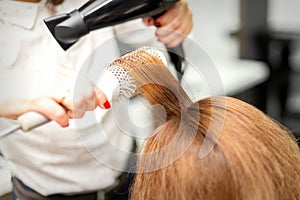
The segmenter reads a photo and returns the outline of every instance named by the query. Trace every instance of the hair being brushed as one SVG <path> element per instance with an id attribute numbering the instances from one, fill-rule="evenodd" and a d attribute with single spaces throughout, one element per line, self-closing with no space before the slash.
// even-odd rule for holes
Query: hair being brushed
<path id="1" fill-rule="evenodd" d="M 193 102 L 167 68 L 163 59 L 146 49 L 141 49 L 129 53 L 114 61 L 109 67 L 117 66 L 122 68 L 135 81 L 135 88 L 132 95 L 141 94 L 147 98 L 152 105 L 159 105 L 164 108 L 166 116 L 160 120 L 159 126 L 145 142 L 140 151 L 141 156 L 138 160 L 137 170 L 138 172 L 132 190 L 131 199 L 136 200 L 160 199 L 169 200 L 195 199 L 226 200 L 242 200 L 262 199 L 267 200 L 300 199 L 300 152 L 293 136 L 287 129 L 251 105 L 235 98 L 227 97 L 210 97 Z M 210 152 L 203 158 L 199 158 L 199 151 L 206 141 L 215 144 Z M 156 117 L 161 117 L 159 112 Z"/>

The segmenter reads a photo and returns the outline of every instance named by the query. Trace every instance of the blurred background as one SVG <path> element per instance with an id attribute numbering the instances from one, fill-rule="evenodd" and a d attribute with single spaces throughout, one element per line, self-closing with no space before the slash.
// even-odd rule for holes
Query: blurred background
<path id="1" fill-rule="evenodd" d="M 227 96 L 235 96 L 252 104 L 262 110 L 273 118 L 286 126 L 298 137 L 300 136 L 300 19 L 300 0 L 186 0 L 193 12 L 194 24 L 192 39 L 204 48 L 213 61 L 214 61 L 224 85 L 225 92 Z"/>

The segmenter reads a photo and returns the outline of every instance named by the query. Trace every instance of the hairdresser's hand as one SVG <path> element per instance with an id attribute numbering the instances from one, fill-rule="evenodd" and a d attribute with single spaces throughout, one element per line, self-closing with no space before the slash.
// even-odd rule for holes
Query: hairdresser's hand
<path id="1" fill-rule="evenodd" d="M 102 108 L 109 108 L 109 104 L 104 93 L 97 88 L 94 83 L 93 83 L 85 77 L 81 76 L 77 76 L 77 74 L 74 70 L 62 67 L 59 67 L 54 70 L 48 71 L 29 73 L 31 74 L 14 74 L 14 76 L 1 80 L 1 84 L 6 86 L 7 92 L 0 95 L 0 116 L 15 119 L 19 116 L 27 112 L 32 111 L 40 112 L 41 113 L 50 119 L 55 121 L 63 127 L 68 126 L 70 118 L 79 118 L 83 116 L 86 111 L 93 110 L 98 106 Z M 4 91 L 0 87 L 1 92 Z"/>
<path id="2" fill-rule="evenodd" d="M 148 26 L 155 25 L 158 27 L 156 31 L 156 35 L 159 41 L 164 43 L 167 47 L 175 47 L 182 43 L 183 42 L 185 37 L 191 32 L 193 25 L 192 13 L 190 9 L 188 7 L 187 2 L 183 1 L 180 1 L 177 3 L 171 8 L 162 15 L 155 20 L 151 17 L 147 17 L 143 18 L 143 22 Z"/>

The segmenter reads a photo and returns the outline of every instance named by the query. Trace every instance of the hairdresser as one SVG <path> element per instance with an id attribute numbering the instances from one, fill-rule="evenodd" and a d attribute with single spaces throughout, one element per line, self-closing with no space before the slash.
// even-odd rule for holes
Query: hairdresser
<path id="1" fill-rule="evenodd" d="M 43 21 L 46 17 L 68 12 L 84 4 L 86 0 L 32 0 L 24 1 L 0 0 L 1 7 L 0 12 L 0 44 L 2 49 L 0 63 L 0 80 L 12 80 L 5 83 L 7 95 L 2 94 L 7 100 L 11 97 L 23 99 L 19 103 L 9 106 L 2 116 L 10 116 L 14 118 L 18 115 L 30 110 L 39 111 L 54 120 L 25 134 L 20 130 L 0 140 L 0 152 L 8 161 L 11 171 L 5 180 L 2 177 L 0 185 L 4 185 L 12 179 L 13 189 L 13 199 L 57 199 L 61 200 L 68 199 L 117 199 L 127 199 L 128 192 L 119 193 L 116 188 L 127 187 L 126 182 L 127 176 L 120 176 L 127 165 L 128 155 L 118 154 L 112 146 L 121 149 L 125 152 L 130 152 L 134 147 L 134 140 L 123 130 L 130 130 L 127 112 L 127 104 L 121 101 L 111 104 L 111 109 L 101 109 L 110 107 L 110 103 L 102 95 L 101 91 L 93 90 L 95 82 L 95 75 L 114 59 L 120 56 L 120 50 L 118 44 L 114 39 L 114 27 L 109 27 L 97 30 L 87 35 L 66 51 L 62 50 L 47 29 Z M 183 37 L 175 41 L 166 30 L 172 29 L 185 35 L 191 31 L 191 15 L 186 2 L 180 2 L 155 21 L 144 19 L 149 25 L 156 23 L 158 27 L 151 37 L 169 46 L 177 45 L 183 41 Z M 10 126 L 13 122 L 1 118 L 0 122 L 3 127 Z M 117 123 L 113 116 L 118 116 L 122 121 Z M 78 120 L 68 119 L 75 116 L 82 117 Z M 93 112 L 84 112 L 95 108 Z M 97 54 L 90 53 L 97 49 Z M 86 96 L 92 99 L 86 100 Z M 118 108 L 113 111 L 112 107 Z"/>

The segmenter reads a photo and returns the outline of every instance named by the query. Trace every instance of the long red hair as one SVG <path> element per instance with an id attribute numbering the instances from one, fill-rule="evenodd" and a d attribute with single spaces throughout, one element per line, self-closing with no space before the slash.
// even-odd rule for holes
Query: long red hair
<path id="1" fill-rule="evenodd" d="M 128 56 L 126 62 L 126 69 L 138 84 L 138 92 L 143 94 L 152 105 L 160 105 L 164 108 L 164 112 L 153 113 L 158 117 L 158 127 L 142 146 L 138 162 L 136 178 L 131 193 L 131 200 L 161 199 L 180 200 L 188 199 L 237 200 L 244 199 L 283 200 L 300 199 L 300 152 L 294 137 L 287 129 L 254 107 L 240 100 L 229 97 L 211 97 L 192 102 L 181 86 L 173 77 L 166 67 L 160 60 L 143 51 L 127 55 L 132 58 L 132 62 L 128 62 Z M 124 60 L 119 59 L 113 65 L 124 66 Z"/>

